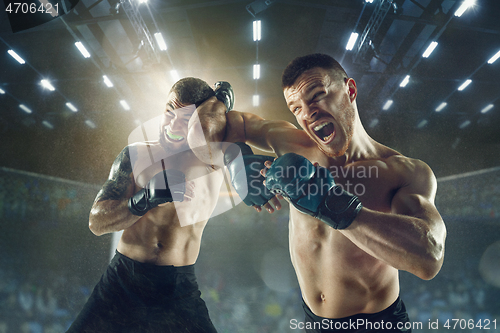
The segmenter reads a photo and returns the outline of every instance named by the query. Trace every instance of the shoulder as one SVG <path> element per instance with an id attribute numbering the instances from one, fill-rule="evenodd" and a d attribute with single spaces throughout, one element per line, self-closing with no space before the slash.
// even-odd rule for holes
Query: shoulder
<path id="1" fill-rule="evenodd" d="M 400 154 L 389 156 L 385 161 L 389 171 L 397 178 L 400 188 L 411 188 L 430 195 L 436 192 L 437 180 L 431 168 L 426 163 L 421 160 L 404 156 Z"/>

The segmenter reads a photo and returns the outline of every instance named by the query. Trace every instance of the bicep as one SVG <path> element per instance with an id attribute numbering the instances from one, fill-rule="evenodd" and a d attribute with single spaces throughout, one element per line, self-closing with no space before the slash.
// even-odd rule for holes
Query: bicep
<path id="1" fill-rule="evenodd" d="M 112 167 L 108 178 L 97 195 L 95 202 L 98 202 L 108 200 L 117 200 L 130 197 L 134 191 L 134 182 L 132 172 L 132 168 L 129 151 L 129 147 L 125 147 L 115 160 Z"/>
<path id="2" fill-rule="evenodd" d="M 391 209 L 393 213 L 419 218 L 430 223 L 440 223 L 441 217 L 435 206 L 434 202 L 436 191 L 436 180 L 432 171 L 426 164 L 420 161 L 415 161 L 409 169 L 405 184 L 397 191 L 392 200 Z"/>

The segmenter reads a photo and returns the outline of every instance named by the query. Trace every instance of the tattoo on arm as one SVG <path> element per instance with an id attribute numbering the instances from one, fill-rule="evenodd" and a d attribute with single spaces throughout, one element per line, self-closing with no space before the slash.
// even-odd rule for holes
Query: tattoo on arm
<path id="1" fill-rule="evenodd" d="M 118 156 L 113 164 L 109 179 L 105 182 L 102 188 L 97 195 L 95 202 L 107 200 L 116 200 L 121 199 L 129 186 L 133 182 L 130 176 L 132 172 L 132 167 L 130 159 L 129 150 L 127 146 Z"/>

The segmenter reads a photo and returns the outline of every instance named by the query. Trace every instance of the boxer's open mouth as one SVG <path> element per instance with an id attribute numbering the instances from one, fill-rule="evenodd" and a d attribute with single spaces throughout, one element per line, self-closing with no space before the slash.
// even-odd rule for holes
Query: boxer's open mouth
<path id="1" fill-rule="evenodd" d="M 185 138 L 182 136 L 174 134 L 170 131 L 170 127 L 169 126 L 165 126 L 164 129 L 165 132 L 167 137 L 172 141 L 181 141 Z"/>
<path id="2" fill-rule="evenodd" d="M 334 127 L 333 123 L 329 122 L 325 122 L 318 125 L 313 128 L 314 132 L 322 141 L 326 142 L 330 140 L 333 136 L 335 131 L 334 132 Z"/>

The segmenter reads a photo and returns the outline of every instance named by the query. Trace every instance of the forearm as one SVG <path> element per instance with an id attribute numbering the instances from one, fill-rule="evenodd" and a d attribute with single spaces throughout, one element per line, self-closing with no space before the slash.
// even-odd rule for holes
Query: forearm
<path id="1" fill-rule="evenodd" d="M 128 208 L 128 199 L 120 199 L 118 200 L 107 200 L 94 203 L 89 216 L 89 228 L 95 235 L 99 236 L 104 234 L 123 230 L 131 226 L 140 219 L 140 216 L 133 215 Z"/>
<path id="2" fill-rule="evenodd" d="M 397 214 L 385 213 L 363 208 L 349 228 L 340 231 L 355 244 L 370 255 L 398 269 L 407 271 L 423 279 L 431 279 L 438 273 L 443 263 L 445 231 L 442 221 L 438 220 L 430 222 L 421 218 Z"/>
<path id="3" fill-rule="evenodd" d="M 289 146 L 305 140 L 301 135 L 301 131 L 298 131 L 295 126 L 288 122 L 279 120 L 266 120 L 257 115 L 251 113 L 232 111 L 227 114 L 227 124 L 226 135 L 223 141 L 234 142 L 244 142 L 258 149 L 266 152 L 275 153 L 276 147 L 280 147 L 285 150 Z"/>
<path id="4" fill-rule="evenodd" d="M 221 166 L 222 160 L 221 143 L 224 139 L 226 131 L 226 117 L 224 104 L 213 97 L 202 104 L 197 110 L 197 117 L 192 117 L 188 126 L 188 143 L 194 154 L 202 161 L 207 164 Z"/>

